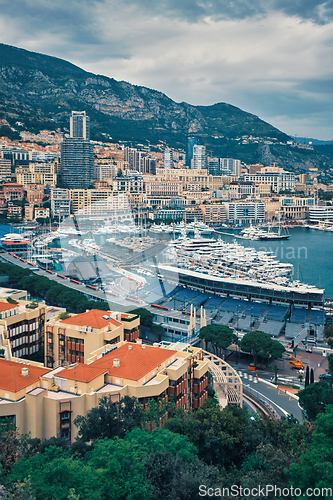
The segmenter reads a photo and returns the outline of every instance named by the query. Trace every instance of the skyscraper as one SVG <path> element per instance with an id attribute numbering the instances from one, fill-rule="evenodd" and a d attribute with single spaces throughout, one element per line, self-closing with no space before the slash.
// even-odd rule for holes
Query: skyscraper
<path id="1" fill-rule="evenodd" d="M 85 111 L 80 112 L 76 111 L 72 111 L 72 114 L 70 118 L 70 138 L 79 138 L 90 141 L 90 118 L 87 116 Z"/>
<path id="2" fill-rule="evenodd" d="M 202 145 L 194 145 L 193 150 L 193 169 L 203 169 L 207 168 L 206 149 L 206 147 Z"/>
<path id="3" fill-rule="evenodd" d="M 190 168 L 191 168 L 191 162 L 193 158 L 193 148 L 197 143 L 197 138 L 195 137 L 187 137 L 186 146 L 186 166 Z"/>
<path id="4" fill-rule="evenodd" d="M 173 150 L 167 148 L 164 150 L 163 157 L 163 164 L 165 169 L 168 169 L 173 168 Z"/>
<path id="5" fill-rule="evenodd" d="M 69 188 L 87 188 L 93 179 L 94 173 L 94 165 L 93 146 L 90 142 L 90 120 L 85 111 L 81 112 L 72 111 L 72 115 L 70 118 L 70 137 L 65 138 L 61 146 L 61 173 L 64 184 Z"/>

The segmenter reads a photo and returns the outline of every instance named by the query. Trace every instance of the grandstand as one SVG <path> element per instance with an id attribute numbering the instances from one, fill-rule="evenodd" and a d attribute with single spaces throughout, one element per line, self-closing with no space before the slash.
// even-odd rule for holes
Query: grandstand
<path id="1" fill-rule="evenodd" d="M 223 297 L 215 296 L 213 296 L 209 298 L 205 304 L 205 309 L 217 309 L 226 299 Z"/>
<path id="2" fill-rule="evenodd" d="M 219 307 L 219 309 L 226 311 L 235 312 L 241 312 L 247 304 L 247 301 L 236 299 L 234 299 L 230 297 L 228 297 Z"/>
<path id="3" fill-rule="evenodd" d="M 199 306 L 203 304 L 209 298 L 209 294 L 205 293 L 201 293 L 196 297 L 195 297 L 188 302 L 192 303 L 195 306 Z"/>
<path id="4" fill-rule="evenodd" d="M 305 329 L 305 325 L 300 323 L 288 323 L 290 322 L 286 323 L 285 336 L 287 338 L 291 338 L 291 339 L 296 337 Z"/>
<path id="5" fill-rule="evenodd" d="M 268 319 L 278 321 L 282 321 L 286 318 L 288 311 L 288 306 L 270 305 L 268 312 L 264 315 L 265 319 Z"/>
<path id="6" fill-rule="evenodd" d="M 234 321 L 233 326 L 237 329 L 235 330 L 245 331 L 249 331 L 251 328 L 253 321 L 253 319 L 248 315 L 242 315 Z"/>
<path id="7" fill-rule="evenodd" d="M 269 306 L 269 304 L 265 303 L 260 303 L 249 301 L 246 306 L 243 312 L 244 314 L 253 315 L 251 316 L 259 317 L 263 315 Z"/>
<path id="8" fill-rule="evenodd" d="M 306 323 L 307 319 L 308 311 L 307 309 L 295 308 L 293 308 L 290 320 L 291 323 Z"/>
<path id="9" fill-rule="evenodd" d="M 229 326 L 230 323 L 233 317 L 233 313 L 219 311 L 219 312 L 216 318 L 214 318 L 214 324 L 221 325 Z"/>
<path id="10" fill-rule="evenodd" d="M 310 324 L 315 324 L 322 325 L 324 324 L 325 316 L 324 311 L 322 310 L 317 310 L 311 309 L 310 312 L 310 316 L 309 320 Z"/>
<path id="11" fill-rule="evenodd" d="M 282 330 L 284 326 L 284 323 L 280 321 L 272 320 L 267 320 L 265 319 L 264 321 L 260 323 L 257 327 L 257 329 L 266 333 L 273 337 L 278 337 L 281 333 Z"/>

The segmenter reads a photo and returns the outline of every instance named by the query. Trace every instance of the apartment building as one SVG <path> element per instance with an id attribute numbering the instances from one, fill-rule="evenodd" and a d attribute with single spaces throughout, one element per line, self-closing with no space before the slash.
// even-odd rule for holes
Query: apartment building
<path id="1" fill-rule="evenodd" d="M 15 170 L 16 178 L 17 182 L 24 185 L 33 184 L 49 185 L 50 186 L 55 187 L 57 183 L 57 178 L 58 164 L 57 160 L 52 162 L 43 162 L 29 163 L 29 167 L 16 167 Z"/>
<path id="2" fill-rule="evenodd" d="M 230 183 L 228 187 L 229 197 L 230 200 L 236 200 L 248 198 L 255 198 L 259 197 L 259 186 L 252 182 L 247 182 L 243 181 L 235 182 L 235 181 Z"/>
<path id="3" fill-rule="evenodd" d="M 50 320 L 47 325 L 46 330 L 45 366 L 51 367 L 75 362 L 83 363 L 87 363 L 93 354 L 108 344 L 115 344 L 124 340 L 129 341 L 133 341 L 137 339 L 139 335 L 140 318 L 136 315 L 113 312 L 107 312 L 93 309 L 77 315 L 73 315 L 67 319 L 61 320 L 57 317 Z"/>
<path id="4" fill-rule="evenodd" d="M 2 192 L 4 196 L 5 202 L 17 200 L 21 201 L 23 199 L 24 195 L 24 188 L 23 184 L 19 183 L 4 183 L 2 186 Z"/>
<path id="5" fill-rule="evenodd" d="M 6 182 L 11 180 L 11 160 L 9 159 L 4 158 L 0 156 L 0 181 L 4 181 Z"/>
<path id="6" fill-rule="evenodd" d="M 71 208 L 70 195 L 69 190 L 57 188 L 53 188 L 51 191 L 51 212 L 53 217 L 58 217 L 62 219 L 64 218 L 69 217 Z"/>
<path id="7" fill-rule="evenodd" d="M 158 180 L 144 179 L 144 187 L 146 195 L 151 196 L 180 196 L 182 193 L 182 185 L 181 181 L 175 180 Z"/>
<path id="8" fill-rule="evenodd" d="M 226 212 L 226 219 L 227 223 L 232 224 L 244 224 L 259 223 L 265 221 L 265 207 L 264 203 L 260 202 L 252 202 L 240 201 L 238 202 L 228 202 L 224 203 L 225 208 Z"/>
<path id="9" fill-rule="evenodd" d="M 118 171 L 117 165 L 111 164 L 101 164 L 99 163 L 94 166 L 94 176 L 97 180 L 101 181 L 105 179 L 110 179 L 116 176 Z"/>
<path id="10" fill-rule="evenodd" d="M 214 204 L 210 204 L 200 205 L 200 208 L 203 214 L 203 220 L 206 224 L 211 225 L 218 225 L 218 226 L 226 222 L 226 210 L 224 206 L 225 205 L 215 203 Z"/>
<path id="11" fill-rule="evenodd" d="M 133 192 L 142 193 L 144 189 L 143 190 L 144 185 L 142 176 L 134 176 L 132 177 L 115 177 L 113 180 L 113 190 L 116 192 Z"/>
<path id="12" fill-rule="evenodd" d="M 15 205 L 11 202 L 8 202 L 7 213 L 7 218 L 21 218 L 22 216 L 22 207 L 20 206 Z"/>
<path id="13" fill-rule="evenodd" d="M 201 349 L 178 343 L 167 347 L 156 344 L 152 346 L 122 341 L 112 346 L 107 346 L 92 358 L 90 364 L 74 363 L 68 367 L 60 366 L 51 370 L 35 363 L 25 364 L 11 360 L 0 359 L 0 371 L 3 375 L 0 379 L 0 417 L 9 416 L 22 434 L 30 433 L 31 437 L 45 439 L 56 435 L 71 441 L 76 437 L 77 429 L 73 423 L 77 415 L 85 415 L 88 411 L 97 406 L 102 396 L 108 396 L 111 401 L 118 401 L 125 396 L 135 397 L 144 407 L 151 398 L 168 401 L 172 397 L 178 406 L 190 410 L 200 408 L 207 397 L 208 375 L 208 362 L 203 359 L 203 353 Z M 226 377 L 221 389 L 225 394 L 225 405 L 228 404 L 228 389 L 234 387 Z"/>
<path id="14" fill-rule="evenodd" d="M 285 172 L 283 169 L 275 167 L 265 167 L 260 170 L 262 171 L 255 174 L 248 174 L 240 176 L 240 180 L 247 182 L 252 182 L 258 184 L 270 185 L 273 192 L 278 193 L 286 190 L 295 191 L 295 174 L 290 172 Z"/>
<path id="15" fill-rule="evenodd" d="M 42 203 L 44 195 L 44 186 L 40 184 L 29 184 L 25 186 L 26 196 L 27 201 L 32 204 L 40 205 Z"/>
<path id="16" fill-rule="evenodd" d="M 0 300 L 0 338 L 7 339 L 11 350 L 11 356 L 16 357 L 29 356 L 43 349 L 44 342 L 46 315 L 46 306 L 44 302 L 38 304 L 19 300 L 16 304 L 9 303 L 5 300 Z M 5 343 L 2 340 L 2 345 Z"/>
<path id="17" fill-rule="evenodd" d="M 96 215 L 105 216 L 126 211 L 129 209 L 129 205 L 126 193 L 116 192 L 112 192 L 111 189 L 102 189 L 98 190 L 94 189 L 74 189 L 69 191 L 70 195 L 70 200 L 72 213 L 75 213 L 81 215 Z"/>

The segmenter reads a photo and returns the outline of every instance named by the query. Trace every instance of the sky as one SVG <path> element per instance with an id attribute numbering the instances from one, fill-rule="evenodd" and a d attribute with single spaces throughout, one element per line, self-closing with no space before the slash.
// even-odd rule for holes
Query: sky
<path id="1" fill-rule="evenodd" d="M 333 1 L 309 0 L 68 0 L 0 0 L 0 42 L 65 59 L 89 71 L 162 91 L 177 102 L 185 101 L 195 105 L 209 105 L 219 102 L 226 102 L 258 116 L 291 136 L 308 137 L 324 140 L 333 140 Z"/>

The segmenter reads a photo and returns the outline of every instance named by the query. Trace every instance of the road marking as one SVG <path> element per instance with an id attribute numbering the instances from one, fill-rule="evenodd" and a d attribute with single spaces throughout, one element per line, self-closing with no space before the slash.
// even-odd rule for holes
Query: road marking
<path id="1" fill-rule="evenodd" d="M 249 384 L 245 386 L 248 387 L 253 391 L 255 392 L 268 401 L 276 406 L 285 416 L 289 416 L 290 414 L 276 403 L 268 398 L 268 397 L 264 395 L 258 391 L 254 389 L 253 389 Z"/>

